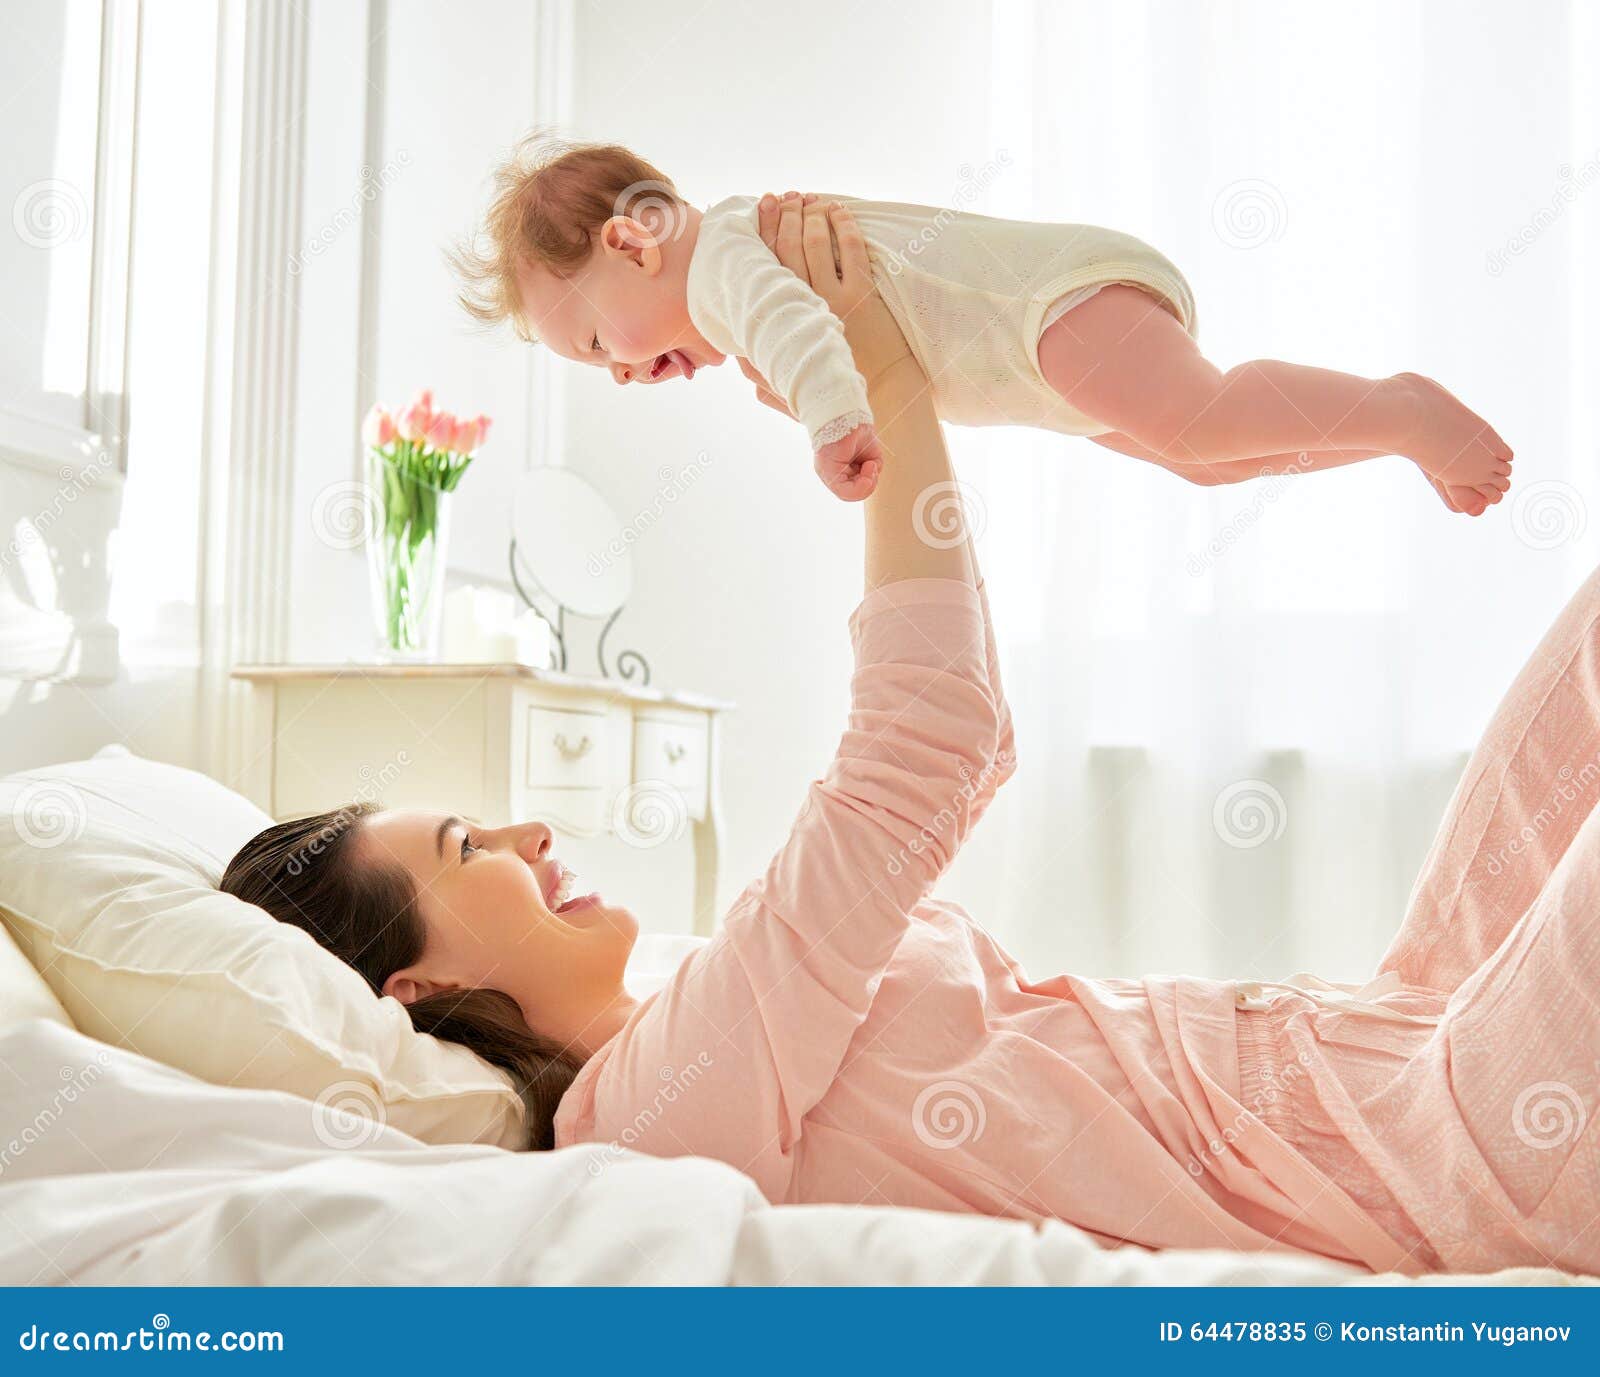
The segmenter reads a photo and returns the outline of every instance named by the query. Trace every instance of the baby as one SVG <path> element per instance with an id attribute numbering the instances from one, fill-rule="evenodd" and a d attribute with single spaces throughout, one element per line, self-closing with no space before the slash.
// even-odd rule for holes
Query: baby
<path id="1" fill-rule="evenodd" d="M 1313 471 L 1394 453 L 1413 459 L 1450 509 L 1478 516 L 1509 488 L 1512 452 L 1488 424 L 1433 381 L 1408 372 L 1379 380 L 1263 359 L 1221 372 L 1195 346 L 1196 311 L 1189 287 L 1173 263 L 1131 235 L 1092 226 L 1009 221 L 949 210 L 840 197 L 867 249 L 876 284 L 930 381 L 942 420 L 965 425 L 1026 425 L 1085 437 L 1203 484 L 1232 483 L 1276 471 Z M 618 145 L 560 145 L 534 135 L 498 173 L 482 241 L 455 254 L 466 309 L 483 321 L 511 320 L 519 332 L 569 359 L 607 368 L 620 384 L 686 379 L 732 355 L 745 361 L 809 431 L 819 476 L 841 498 L 856 501 L 872 492 L 881 460 L 864 381 L 855 369 L 841 324 L 817 295 L 779 264 L 760 238 L 757 201 L 736 196 L 702 211 L 686 203 L 660 170 Z"/>

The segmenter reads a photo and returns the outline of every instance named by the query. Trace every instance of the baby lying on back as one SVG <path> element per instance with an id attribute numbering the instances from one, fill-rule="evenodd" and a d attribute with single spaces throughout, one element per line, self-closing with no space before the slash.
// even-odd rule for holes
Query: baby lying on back
<path id="1" fill-rule="evenodd" d="M 1509 488 L 1512 452 L 1490 426 L 1439 385 L 1414 373 L 1374 379 L 1271 360 L 1256 360 L 1222 372 L 1197 350 L 1193 295 L 1179 270 L 1156 250 L 1127 234 L 1090 225 L 1009 221 L 945 209 L 840 197 L 839 232 L 862 235 L 879 289 L 930 381 L 942 419 L 966 425 L 1021 425 L 1080 435 L 1208 486 L 1284 471 L 1306 472 L 1396 453 L 1414 461 L 1450 509 L 1478 516 Z M 618 145 L 565 145 L 533 137 L 499 171 L 482 242 L 456 254 L 466 308 L 483 321 L 511 320 L 520 334 L 571 360 L 607 368 L 619 384 L 687 380 L 730 355 L 746 360 L 808 430 L 819 476 L 841 498 L 856 501 L 872 492 L 881 460 L 864 381 L 856 370 L 840 323 L 818 296 L 778 263 L 760 238 L 756 200 L 734 196 L 703 211 L 685 202 L 661 171 Z"/>

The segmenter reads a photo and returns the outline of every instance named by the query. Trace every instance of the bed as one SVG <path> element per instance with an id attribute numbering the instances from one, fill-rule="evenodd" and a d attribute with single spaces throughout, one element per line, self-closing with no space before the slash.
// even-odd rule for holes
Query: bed
<path id="1" fill-rule="evenodd" d="M 261 820 L 213 781 L 114 752 L 94 761 L 0 780 L 0 809 L 10 808 L 14 837 L 0 837 L 0 1249 L 0 1283 L 11 1285 L 549 1284 L 838 1285 L 1101 1285 L 1590 1284 L 1561 1273 L 1529 1270 L 1465 1278 L 1379 1278 L 1314 1256 L 1104 1249 L 1072 1227 L 895 1208 L 768 1204 L 750 1179 L 720 1161 L 652 1158 L 606 1144 L 536 1154 L 510 1150 L 506 1088 L 489 1069 L 439 1055 L 392 1010 L 304 936 L 214 890 L 219 861 Z M 658 984 L 695 938 L 661 938 L 645 944 L 628 982 L 641 994 Z M 264 971 L 267 992 L 248 987 Z"/>
<path id="2" fill-rule="evenodd" d="M 0 1281 L 6 1284 L 145 1285 L 411 1284 L 968 1285 L 1325 1285 L 1398 1281 L 1308 1257 L 1102 1249 L 1071 1227 L 862 1206 L 769 1206 L 748 1179 L 729 1166 L 701 1158 L 661 1160 L 585 1146 L 535 1155 L 479 1145 L 427 1146 L 391 1127 L 351 1122 L 347 1144 L 331 1148 L 310 1102 L 285 1093 L 213 1086 L 55 1023 L 31 1018 L 0 1034 L 0 1120 L 9 1141 L 0 1145 Z M 1506 1284 L 1572 1284 L 1563 1274 L 1526 1271 L 1460 1281 Z"/>

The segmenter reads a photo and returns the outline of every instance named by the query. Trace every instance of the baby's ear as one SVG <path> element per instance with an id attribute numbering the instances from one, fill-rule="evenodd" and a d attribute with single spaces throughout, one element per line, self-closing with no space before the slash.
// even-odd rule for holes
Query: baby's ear
<path id="1" fill-rule="evenodd" d="M 661 269 L 661 251 L 657 237 L 648 227 L 633 217 L 618 215 L 607 220 L 600 231 L 600 241 L 607 254 L 629 260 L 653 275 Z"/>

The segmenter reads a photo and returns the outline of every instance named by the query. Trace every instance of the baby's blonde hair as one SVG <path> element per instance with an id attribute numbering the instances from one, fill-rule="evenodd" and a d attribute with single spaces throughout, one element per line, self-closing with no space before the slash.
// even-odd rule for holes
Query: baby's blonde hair
<path id="1" fill-rule="evenodd" d="M 471 316 L 489 325 L 509 320 L 521 338 L 534 338 L 522 313 L 518 273 L 527 266 L 542 267 L 557 275 L 567 275 L 587 261 L 600 228 L 615 215 L 639 215 L 641 207 L 684 204 L 672 182 L 654 166 L 620 145 L 571 143 L 537 129 L 523 138 L 493 174 L 495 192 L 478 233 L 449 252 L 449 260 L 461 283 L 459 301 Z"/>

